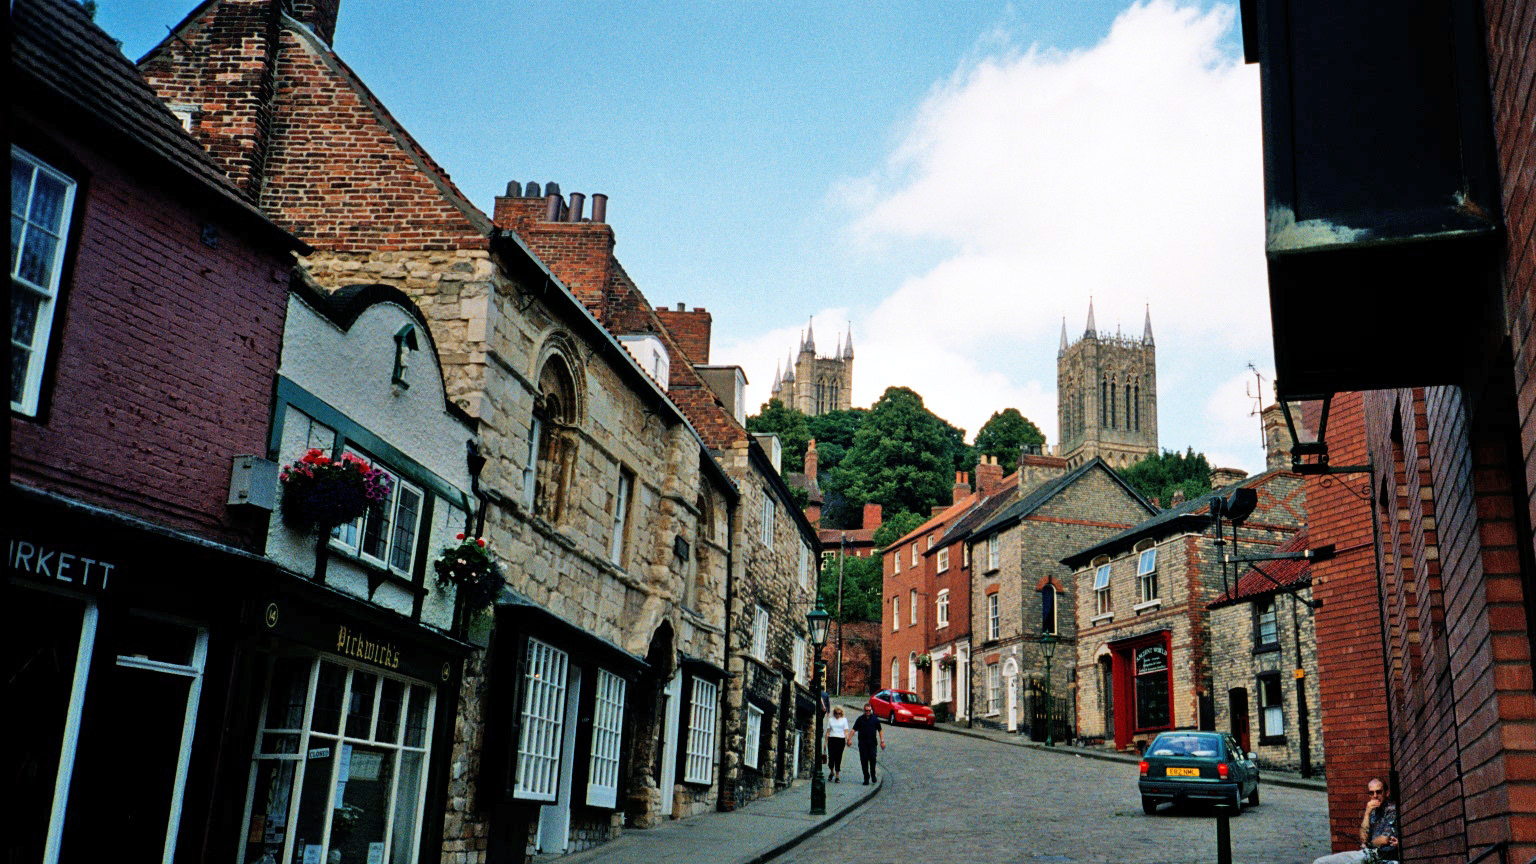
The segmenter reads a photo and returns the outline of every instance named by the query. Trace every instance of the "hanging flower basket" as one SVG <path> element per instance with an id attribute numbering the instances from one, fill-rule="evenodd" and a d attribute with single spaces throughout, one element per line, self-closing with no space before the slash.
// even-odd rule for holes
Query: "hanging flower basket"
<path id="1" fill-rule="evenodd" d="M 931 655 L 925 652 L 916 656 L 915 665 L 919 668 L 926 669 L 930 667 L 931 663 Z"/>
<path id="2" fill-rule="evenodd" d="M 283 488 L 282 510 L 285 521 L 292 528 L 307 533 L 327 533 L 335 526 L 351 522 L 370 510 L 376 510 L 389 500 L 391 489 L 389 476 L 356 456 L 344 453 L 340 459 L 333 459 L 319 449 L 310 449 L 300 461 L 282 467 L 280 481 Z"/>
<path id="3" fill-rule="evenodd" d="M 484 538 L 468 538 L 462 533 L 457 535 L 458 545 L 444 548 L 433 565 L 441 585 L 453 584 L 458 587 L 459 594 L 465 600 L 465 610 L 475 611 L 488 606 L 499 594 L 504 583 L 501 569 L 490 546 Z"/>
<path id="4" fill-rule="evenodd" d="M 939 661 L 939 665 L 941 669 L 950 670 L 954 668 L 956 664 L 955 655 L 951 654 L 943 656 Z"/>

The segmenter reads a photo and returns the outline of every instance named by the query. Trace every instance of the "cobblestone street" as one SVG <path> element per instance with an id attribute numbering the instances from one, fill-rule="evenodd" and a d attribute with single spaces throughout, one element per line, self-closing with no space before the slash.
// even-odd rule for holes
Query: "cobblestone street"
<path id="1" fill-rule="evenodd" d="M 1138 864 L 1208 864 L 1216 861 L 1216 820 L 1210 808 L 1161 809 L 1155 817 L 1142 814 L 1133 766 L 1079 757 L 1070 757 L 929 730 L 887 729 L 889 748 L 882 756 L 886 786 L 868 805 L 776 860 L 776 864 L 827 864 L 831 862 L 951 861 L 964 862 L 1134 862 Z M 1263 785 L 1261 805 L 1232 820 L 1233 860 L 1242 864 L 1304 864 L 1328 852 L 1326 798 L 1321 792 Z M 856 754 L 844 771 L 845 779 L 860 780 Z"/>

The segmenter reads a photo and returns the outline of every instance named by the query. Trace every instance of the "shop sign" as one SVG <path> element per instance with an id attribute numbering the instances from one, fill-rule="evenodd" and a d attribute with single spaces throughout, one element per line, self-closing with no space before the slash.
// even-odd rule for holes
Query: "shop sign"
<path id="1" fill-rule="evenodd" d="M 8 565 L 11 571 L 40 581 L 54 580 L 93 590 L 106 590 L 117 566 L 116 562 L 99 557 L 89 557 L 76 551 L 12 537 L 8 545 Z"/>
<path id="2" fill-rule="evenodd" d="M 337 610 L 324 608 L 295 598 L 278 595 L 257 607 L 259 624 L 266 632 L 302 643 L 321 651 L 425 681 L 448 680 L 453 667 L 441 653 L 425 650 L 410 639 L 388 631 L 383 631 L 337 614 Z"/>
<path id="3" fill-rule="evenodd" d="M 1165 646 L 1159 645 L 1144 647 L 1136 652 L 1136 658 L 1137 674 L 1167 670 L 1167 650 Z"/>
<path id="4" fill-rule="evenodd" d="M 338 625 L 335 649 L 336 653 L 388 669 L 398 669 L 400 665 L 400 652 L 394 643 L 375 641 L 356 628 L 343 625 Z"/>

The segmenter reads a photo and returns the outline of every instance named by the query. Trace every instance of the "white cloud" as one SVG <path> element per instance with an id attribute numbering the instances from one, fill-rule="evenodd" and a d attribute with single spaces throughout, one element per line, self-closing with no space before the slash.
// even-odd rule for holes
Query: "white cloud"
<path id="1" fill-rule="evenodd" d="M 830 194 L 848 208 L 850 239 L 872 250 L 935 242 L 945 251 L 866 314 L 855 311 L 855 401 L 866 405 L 893 383 L 922 392 L 930 408 L 973 434 L 995 409 L 1018 407 L 1056 441 L 1055 360 L 1063 315 L 1074 338 L 1081 333 L 1090 295 L 1094 298 L 1099 329 L 1139 332 L 1149 304 L 1158 346 L 1161 444 L 1172 449 L 1191 446 L 1236 467 L 1262 467 L 1257 428 L 1239 434 L 1247 408 L 1230 390 L 1249 362 L 1268 368 L 1271 354 L 1263 250 L 1264 222 L 1257 71 L 1229 52 L 1237 16 L 1231 7 L 1197 8 L 1156 0 L 1128 7 L 1098 45 L 1068 53 L 1037 45 L 1021 51 L 989 32 L 948 80 L 937 83 L 879 171 L 837 183 Z M 741 345 L 740 362 L 765 371 L 797 344 L 796 334 L 782 330 Z M 818 314 L 817 331 L 827 353 L 848 309 Z M 766 398 L 768 380 L 753 385 Z"/>

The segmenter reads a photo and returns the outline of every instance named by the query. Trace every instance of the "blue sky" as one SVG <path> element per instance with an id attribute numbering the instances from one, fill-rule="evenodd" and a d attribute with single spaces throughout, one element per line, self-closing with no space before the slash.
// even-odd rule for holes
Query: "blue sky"
<path id="1" fill-rule="evenodd" d="M 622 3 L 593 1 L 431 4 L 353 0 L 342 5 L 335 48 L 483 210 L 510 180 L 558 181 L 565 192 L 606 193 L 620 260 L 653 302 L 708 307 L 715 321 L 715 361 L 743 364 L 758 402 L 812 314 L 823 353 L 851 321 L 856 346 L 855 403 L 867 404 L 892 383 L 913 386 L 936 412 L 973 433 L 994 410 L 1018 406 L 1055 440 L 1055 356 L 1064 315 L 1075 339 L 1093 294 L 1100 329 L 1139 330 L 1149 305 L 1158 341 L 1161 444 L 1205 450 L 1218 464 L 1262 468 L 1249 362 L 1266 372 L 1272 364 L 1264 289 L 1257 71 L 1240 63 L 1235 10 L 1211 3 L 1040 2 Z M 196 4 L 190 0 L 101 0 L 97 21 L 138 58 Z"/>

